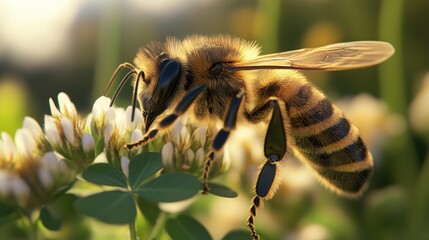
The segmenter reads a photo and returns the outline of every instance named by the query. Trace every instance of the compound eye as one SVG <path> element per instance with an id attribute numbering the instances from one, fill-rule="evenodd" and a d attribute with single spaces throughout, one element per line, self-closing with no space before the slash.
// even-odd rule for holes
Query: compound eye
<path id="1" fill-rule="evenodd" d="M 162 105 L 166 104 L 170 100 L 172 95 L 176 88 L 180 73 L 181 67 L 180 63 L 178 61 L 167 58 L 161 62 L 159 77 L 158 81 L 152 96 L 154 103 Z"/>

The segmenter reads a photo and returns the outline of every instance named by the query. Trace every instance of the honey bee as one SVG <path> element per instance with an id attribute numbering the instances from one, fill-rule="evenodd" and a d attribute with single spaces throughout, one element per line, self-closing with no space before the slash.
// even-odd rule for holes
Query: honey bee
<path id="1" fill-rule="evenodd" d="M 257 209 L 263 200 L 272 199 L 279 184 L 278 164 L 286 159 L 289 154 L 294 155 L 300 159 L 313 170 L 324 186 L 338 194 L 353 197 L 359 196 L 365 189 L 373 168 L 372 156 L 359 134 L 358 129 L 347 120 L 339 108 L 334 105 L 297 70 L 342 70 L 366 67 L 380 63 L 393 55 L 394 49 L 389 43 L 376 41 L 363 41 L 338 43 L 320 47 L 303 49 L 265 55 L 260 55 L 260 49 L 256 43 L 225 35 L 211 36 L 192 36 L 184 39 L 168 38 L 165 43 L 152 42 L 146 47 L 139 50 L 133 64 L 129 63 L 122 63 L 114 73 L 106 89 L 107 92 L 118 72 L 124 69 L 129 69 L 112 98 L 112 104 L 123 85 L 130 77 L 134 77 L 133 107 L 138 101 L 143 112 L 146 133 L 142 140 L 125 146 L 129 149 L 146 144 L 174 123 L 179 116 L 186 113 L 197 124 L 220 123 L 224 126 L 215 136 L 205 163 L 203 177 L 203 193 L 209 192 L 208 181 L 211 164 L 216 156 L 223 148 L 230 134 L 238 125 L 246 123 L 262 125 L 266 131 L 263 149 L 265 157 L 256 181 L 255 192 L 247 222 L 253 239 L 260 239 L 253 224 Z"/>

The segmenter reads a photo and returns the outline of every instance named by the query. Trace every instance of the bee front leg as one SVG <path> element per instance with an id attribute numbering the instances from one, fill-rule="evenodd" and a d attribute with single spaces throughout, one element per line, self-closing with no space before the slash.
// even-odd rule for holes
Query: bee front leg
<path id="1" fill-rule="evenodd" d="M 203 194 L 207 194 L 209 190 L 208 186 L 208 182 L 210 170 L 213 161 L 215 157 L 215 153 L 221 150 L 225 144 L 232 130 L 235 129 L 236 125 L 237 114 L 244 96 L 244 92 L 242 91 L 237 94 L 235 98 L 233 98 L 226 112 L 226 115 L 224 119 L 224 125 L 222 129 L 217 133 L 211 145 L 211 149 L 206 160 L 203 175 Z"/>
<path id="2" fill-rule="evenodd" d="M 186 112 L 199 95 L 207 90 L 207 86 L 203 85 L 200 85 L 187 93 L 176 106 L 173 112 L 157 122 L 157 126 L 146 133 L 142 140 L 137 142 L 125 145 L 124 147 L 130 150 L 135 147 L 141 146 L 146 144 L 154 139 L 160 131 L 164 130 L 170 126 L 176 121 L 178 117 Z"/>
<path id="3" fill-rule="evenodd" d="M 287 150 L 286 132 L 282 114 L 278 101 L 274 99 L 266 103 L 263 108 L 268 104 L 272 105 L 272 115 L 268 127 L 264 143 L 264 153 L 266 160 L 260 171 L 256 182 L 255 191 L 256 195 L 252 201 L 252 205 L 250 209 L 250 215 L 247 222 L 248 228 L 250 229 L 252 237 L 255 240 L 259 239 L 259 237 L 254 226 L 254 219 L 256 216 L 256 210 L 260 205 L 262 199 L 270 199 L 274 195 L 278 185 L 278 174 L 277 163 L 282 160 Z"/>

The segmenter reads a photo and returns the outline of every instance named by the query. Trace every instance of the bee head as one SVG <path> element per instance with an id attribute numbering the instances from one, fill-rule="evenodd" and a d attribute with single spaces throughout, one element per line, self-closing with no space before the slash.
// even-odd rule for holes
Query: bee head
<path id="1" fill-rule="evenodd" d="M 143 110 L 143 116 L 144 118 L 146 131 L 147 131 L 158 115 L 162 114 L 170 105 L 177 87 L 180 76 L 181 68 L 181 64 L 176 60 L 165 57 L 160 57 L 159 66 L 159 71 L 156 77 L 145 79 L 143 76 L 143 81 L 146 86 L 144 86 L 140 94 L 140 103 Z M 138 88 L 137 83 L 140 79 L 136 79 L 135 88 Z"/>

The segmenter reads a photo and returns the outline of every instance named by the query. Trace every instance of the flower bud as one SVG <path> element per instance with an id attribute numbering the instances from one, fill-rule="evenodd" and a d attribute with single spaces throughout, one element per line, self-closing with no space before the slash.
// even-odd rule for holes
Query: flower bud
<path id="1" fill-rule="evenodd" d="M 193 151 L 191 150 L 193 149 L 187 149 L 186 154 L 187 163 L 188 161 L 189 163 L 193 161 L 195 157 L 195 155 Z"/>
<path id="2" fill-rule="evenodd" d="M 131 135 L 131 141 L 132 143 L 140 141 L 142 138 L 143 140 L 143 134 L 141 130 L 139 129 L 134 129 Z"/>
<path id="3" fill-rule="evenodd" d="M 121 159 L 121 167 L 124 174 L 128 177 L 129 175 L 129 165 L 130 161 L 128 157 L 124 156 L 122 156 Z"/>
<path id="4" fill-rule="evenodd" d="M 197 161 L 199 165 L 203 165 L 205 162 L 205 153 L 204 148 L 200 148 L 196 151 L 195 156 L 195 161 Z"/>
<path id="5" fill-rule="evenodd" d="M 53 145 L 57 145 L 61 144 L 61 138 L 56 125 L 53 117 L 46 115 L 45 114 L 44 122 L 44 126 L 45 134 L 49 142 Z"/>
<path id="6" fill-rule="evenodd" d="M 68 95 L 63 92 L 62 92 L 58 94 L 58 100 L 60 111 L 63 115 L 70 117 L 75 116 L 77 116 L 77 111 L 74 104 L 71 101 Z"/>
<path id="7" fill-rule="evenodd" d="M 36 143 L 32 136 L 32 135 L 29 130 L 23 129 L 18 129 L 15 135 L 15 142 L 18 152 L 26 156 L 31 156 L 36 147 Z"/>
<path id="8" fill-rule="evenodd" d="M 75 139 L 74 128 L 73 123 L 69 118 L 63 117 L 60 121 L 63 131 L 64 134 L 66 139 L 69 143 L 73 144 L 75 143 Z"/>
<path id="9" fill-rule="evenodd" d="M 115 130 L 115 126 L 113 122 L 111 122 L 107 127 L 104 132 L 104 139 L 105 145 L 108 145 L 110 141 L 111 137 L 112 137 Z"/>
<path id="10" fill-rule="evenodd" d="M 172 144 L 169 142 L 168 141 L 163 147 L 161 152 L 163 164 L 165 166 L 167 166 L 173 163 L 174 148 Z"/>
<path id="11" fill-rule="evenodd" d="M 84 133 L 82 137 L 82 146 L 85 153 L 87 153 L 91 152 L 94 148 L 94 137 L 92 135 L 85 133 Z"/>
<path id="12" fill-rule="evenodd" d="M 49 99 L 49 104 L 52 117 L 53 116 L 61 116 L 61 113 L 56 106 L 52 98 Z"/>
<path id="13" fill-rule="evenodd" d="M 19 206 L 25 206 L 28 200 L 30 193 L 30 189 L 27 183 L 22 179 L 18 176 L 13 176 L 9 182 L 13 195 L 15 198 Z"/>
<path id="14" fill-rule="evenodd" d="M 5 132 L 2 132 L 1 135 L 1 139 L 3 143 L 2 146 L 3 144 L 2 150 L 5 157 L 6 158 L 12 159 L 17 153 L 16 145 L 15 144 L 10 136 L 10 135 Z"/>
<path id="15" fill-rule="evenodd" d="M 53 186 L 54 181 L 50 171 L 42 166 L 38 169 L 38 178 L 43 187 L 48 190 L 49 189 Z"/>
<path id="16" fill-rule="evenodd" d="M 195 130 L 193 134 L 193 138 L 194 138 L 196 142 L 202 146 L 204 146 L 206 142 L 207 134 L 207 127 L 205 126 L 200 126 Z"/>
<path id="17" fill-rule="evenodd" d="M 26 118 L 25 116 L 23 123 L 23 127 L 32 133 L 34 139 L 38 139 L 42 138 L 43 134 L 42 128 L 41 127 L 37 121 L 33 118 L 27 116 Z"/>

